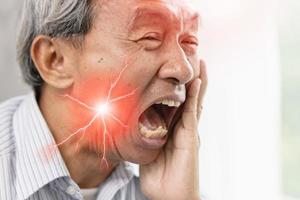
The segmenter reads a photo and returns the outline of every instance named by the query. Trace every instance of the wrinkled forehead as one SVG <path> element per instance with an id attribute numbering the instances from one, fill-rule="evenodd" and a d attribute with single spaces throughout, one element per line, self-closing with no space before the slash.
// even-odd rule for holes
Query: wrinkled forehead
<path id="1" fill-rule="evenodd" d="M 136 19 L 142 18 L 143 20 L 147 19 L 156 18 L 161 18 L 162 21 L 168 22 L 180 25 L 193 24 L 195 26 L 199 25 L 200 21 L 200 16 L 198 12 L 193 8 L 191 1 L 185 0 L 135 0 L 135 4 L 132 8 L 133 13 L 131 21 L 132 22 L 136 21 Z"/>
<path id="2" fill-rule="evenodd" d="M 116 27 L 119 27 L 119 30 L 125 30 L 127 29 L 132 30 L 133 28 L 145 23 L 148 21 L 154 22 L 158 22 L 162 24 L 166 24 L 170 29 L 170 23 L 179 30 L 181 26 L 182 27 L 190 27 L 194 30 L 198 30 L 200 23 L 200 16 L 196 9 L 193 3 L 197 0 L 98 0 L 100 8 L 99 14 L 102 16 L 101 19 L 103 23 L 107 23 L 112 24 Z"/>
<path id="3" fill-rule="evenodd" d="M 121 9 L 126 7 L 130 8 L 131 12 L 133 10 L 140 10 L 144 8 L 155 9 L 161 9 L 165 8 L 166 15 L 167 13 L 186 18 L 190 18 L 192 16 L 199 15 L 199 14 L 195 8 L 195 2 L 198 0 L 96 0 L 100 5 L 100 7 L 114 7 L 114 8 L 118 7 Z"/>
<path id="4" fill-rule="evenodd" d="M 174 15 L 178 17 L 189 18 L 193 17 L 194 16 L 199 16 L 199 14 L 196 10 L 194 4 L 195 0 L 135 0 L 135 5 L 136 3 L 135 9 L 141 9 L 145 8 L 154 9 L 165 9 L 165 12 Z"/>

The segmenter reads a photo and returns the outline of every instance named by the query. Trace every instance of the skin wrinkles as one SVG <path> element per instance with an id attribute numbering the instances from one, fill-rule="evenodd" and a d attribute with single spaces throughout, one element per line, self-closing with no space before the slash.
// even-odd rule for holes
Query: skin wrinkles
<path id="1" fill-rule="evenodd" d="M 198 43 L 199 14 L 197 12 L 193 13 L 189 13 L 183 9 L 174 9 L 173 3 L 170 3 L 164 7 L 149 5 L 149 1 L 143 1 L 140 5 L 136 7 L 134 13 L 129 22 L 129 40 L 137 42 L 140 40 L 145 41 L 144 39 L 152 40 L 150 42 L 148 41 L 150 48 L 147 49 L 153 49 L 160 46 L 163 42 L 168 32 L 174 32 L 178 36 L 177 40 L 182 43 L 182 48 L 188 56 L 192 56 L 192 54 L 196 54 Z"/>
<path id="2" fill-rule="evenodd" d="M 137 7 L 132 18 L 129 23 L 129 33 L 136 31 L 145 27 L 154 27 L 152 26 L 166 27 L 166 29 L 175 29 L 177 32 L 185 30 L 187 32 L 191 33 L 196 34 L 198 30 L 199 20 L 199 14 L 195 13 L 189 16 L 186 12 L 182 11 L 176 14 L 170 9 L 151 6 L 146 5 Z"/>
<path id="3" fill-rule="evenodd" d="M 195 77 L 199 74 L 196 62 L 197 59 L 196 50 L 191 50 L 192 53 L 189 53 L 188 49 L 196 49 L 196 46 L 190 47 L 190 45 L 180 44 L 178 40 L 191 35 L 189 35 L 183 31 L 188 31 L 193 33 L 198 30 L 184 30 L 181 21 L 186 21 L 180 16 L 189 16 L 186 14 L 179 14 L 180 9 L 172 7 L 172 3 L 165 6 L 163 2 L 157 1 L 157 5 L 149 4 L 149 1 L 141 1 L 142 3 L 138 4 L 133 14 L 128 17 L 129 21 L 118 20 L 108 27 L 103 26 L 104 21 L 99 22 L 95 25 L 95 29 L 100 31 L 97 24 L 103 29 L 100 30 L 105 33 L 103 36 L 109 40 L 109 51 L 104 45 L 99 43 L 93 45 L 96 50 L 100 47 L 99 51 L 104 52 L 109 52 L 119 50 L 121 45 L 123 51 L 114 53 L 116 56 L 120 53 L 124 57 L 128 52 L 128 48 L 130 52 L 139 52 L 132 59 L 133 64 L 142 66 L 145 64 L 139 61 L 147 62 L 147 60 L 152 60 L 159 56 L 161 57 L 162 52 L 166 52 L 170 49 L 175 49 L 166 56 L 165 62 L 170 62 L 170 65 L 173 65 L 172 57 L 184 57 L 185 62 L 189 63 L 193 69 Z M 147 92 L 147 90 L 155 90 L 155 92 L 151 92 L 145 99 L 154 99 L 149 96 L 157 96 L 157 93 L 163 92 L 156 88 L 156 83 L 164 85 L 166 86 L 161 87 L 167 90 L 183 90 L 181 86 L 174 85 L 174 81 L 171 81 L 171 84 L 167 83 L 157 83 L 162 81 L 157 79 L 154 75 L 159 73 L 159 68 L 155 69 L 144 67 L 143 71 L 148 76 L 144 78 L 145 85 L 142 85 L 142 89 L 141 93 Z M 151 33 L 158 31 L 160 31 L 163 36 L 160 42 L 153 38 L 144 40 L 140 40 L 144 33 L 150 32 Z M 106 3 L 108 4 L 101 8 L 99 12 L 105 12 L 105 6 L 109 7 L 111 9 L 110 13 L 114 11 L 113 6 L 108 5 L 109 3 L 113 4 L 115 2 L 111 1 Z M 116 146 L 117 152 L 123 152 L 119 146 L 117 143 Z M 190 18 L 196 19 L 197 14 L 193 13 Z M 131 35 L 137 35 L 140 37 L 130 38 Z M 155 14 L 155 23 L 153 23 L 153 14 Z M 192 23 L 197 23 L 193 20 L 186 20 Z M 106 33 L 111 35 L 114 37 L 106 37 Z M 114 27 L 122 27 L 120 31 Z M 136 51 L 142 48 L 146 51 Z M 141 102 L 143 102 L 145 98 L 141 97 Z M 121 155 L 125 160 L 127 156 Z M 171 72 L 175 70 L 170 67 Z M 169 24 L 169 26 L 164 26 L 164 24 Z M 126 32 L 130 36 L 126 37 Z M 102 19 L 106 20 L 105 15 Z M 127 25 L 131 23 L 131 27 Z M 176 54 L 172 52 L 176 50 Z M 88 40 L 87 43 L 91 43 Z M 162 63 L 158 65 L 164 65 Z M 138 75 L 140 72 L 136 72 Z"/>

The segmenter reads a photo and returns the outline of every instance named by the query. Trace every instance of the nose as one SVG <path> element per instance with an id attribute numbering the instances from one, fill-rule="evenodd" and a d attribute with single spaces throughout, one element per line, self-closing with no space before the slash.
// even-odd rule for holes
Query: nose
<path id="1" fill-rule="evenodd" d="M 185 84 L 192 80 L 194 72 L 193 73 L 193 68 L 184 52 L 180 46 L 178 44 L 176 48 L 172 47 L 170 48 L 169 46 L 169 50 L 164 50 L 168 52 L 165 55 L 165 61 L 159 70 L 158 74 L 159 78 L 167 80 L 176 84 Z"/>

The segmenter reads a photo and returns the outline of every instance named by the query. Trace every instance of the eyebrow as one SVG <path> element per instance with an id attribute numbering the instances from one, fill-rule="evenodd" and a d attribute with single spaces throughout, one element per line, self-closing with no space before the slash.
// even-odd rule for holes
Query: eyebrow
<path id="1" fill-rule="evenodd" d="M 133 30 L 139 22 L 150 22 L 154 23 L 158 20 L 164 23 L 167 23 L 168 19 L 170 22 L 171 18 L 170 20 L 171 17 L 160 11 L 155 10 L 147 8 L 137 8 L 134 13 L 133 17 L 131 18 L 129 26 L 131 31 L 132 30 Z"/>
<path id="2" fill-rule="evenodd" d="M 187 19 L 187 20 L 185 25 L 192 25 L 192 28 L 195 24 L 197 28 L 201 26 L 201 15 L 197 12 L 193 14 Z"/>
<path id="3" fill-rule="evenodd" d="M 150 22 L 149 24 L 158 22 L 155 20 L 158 20 L 162 22 L 162 24 L 166 25 L 170 23 L 174 23 L 180 24 L 179 20 L 175 13 L 168 11 L 167 9 L 160 11 L 149 8 L 145 8 L 141 7 L 136 9 L 133 16 L 130 21 L 129 26 L 130 30 L 134 30 L 137 24 L 138 26 L 140 21 L 141 22 Z M 200 18 L 200 16 L 198 13 L 194 13 L 185 20 L 185 24 L 191 24 L 196 23 L 198 26 L 198 22 Z"/>

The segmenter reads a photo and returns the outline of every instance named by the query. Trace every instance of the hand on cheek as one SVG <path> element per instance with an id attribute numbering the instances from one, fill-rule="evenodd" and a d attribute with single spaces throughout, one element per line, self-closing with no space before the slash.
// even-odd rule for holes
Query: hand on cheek
<path id="1" fill-rule="evenodd" d="M 201 72 L 199 77 L 192 81 L 188 88 L 186 101 L 179 116 L 172 135 L 165 148 L 156 160 L 156 161 L 148 165 L 144 165 L 140 167 L 141 179 L 141 184 L 143 192 L 151 199 L 162 199 L 166 200 L 177 199 L 182 200 L 189 199 L 200 199 L 199 176 L 199 157 L 198 151 L 200 143 L 198 135 L 198 124 L 202 108 L 203 98 L 205 94 L 207 83 L 206 67 L 202 60 L 200 63 L 200 68 Z"/>

